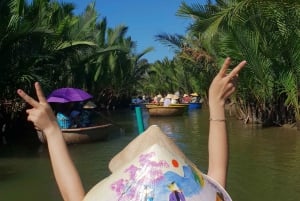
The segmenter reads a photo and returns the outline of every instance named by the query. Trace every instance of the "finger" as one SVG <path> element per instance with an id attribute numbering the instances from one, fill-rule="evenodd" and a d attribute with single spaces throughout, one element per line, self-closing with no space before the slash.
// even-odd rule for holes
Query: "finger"
<path id="1" fill-rule="evenodd" d="M 39 103 L 23 91 L 24 90 L 18 89 L 17 92 L 22 99 L 33 107 L 38 107 Z"/>
<path id="2" fill-rule="evenodd" d="M 229 73 L 229 77 L 232 78 L 237 77 L 240 70 L 245 66 L 247 62 L 245 60 L 241 62 Z"/>
<path id="3" fill-rule="evenodd" d="M 47 102 L 41 87 L 39 83 L 37 82 L 36 81 L 35 86 L 37 97 L 39 101 L 39 102 L 44 103 L 46 103 Z"/>
<path id="4" fill-rule="evenodd" d="M 235 83 L 236 83 L 236 82 L 238 79 L 238 74 L 234 75 L 229 74 L 227 75 L 228 77 L 230 82 Z"/>
<path id="5" fill-rule="evenodd" d="M 226 72 L 231 62 L 231 59 L 228 57 L 227 57 L 224 62 L 219 72 L 219 74 L 223 76 L 226 75 Z"/>
<path id="6" fill-rule="evenodd" d="M 233 87 L 231 87 L 224 93 L 224 97 L 227 98 L 229 97 L 235 92 L 236 88 L 234 85 Z"/>
<path id="7" fill-rule="evenodd" d="M 28 114 L 30 114 L 30 111 L 33 109 L 27 109 L 26 112 Z"/>

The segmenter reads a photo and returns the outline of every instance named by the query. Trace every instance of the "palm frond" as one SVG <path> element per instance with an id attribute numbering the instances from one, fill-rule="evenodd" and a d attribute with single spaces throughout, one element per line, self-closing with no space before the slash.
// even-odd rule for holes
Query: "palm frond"
<path id="1" fill-rule="evenodd" d="M 24 12 L 24 8 L 25 2 L 24 0 L 10 0 L 9 5 L 9 7 L 11 15 L 7 28 L 7 29 L 13 31 L 11 30 L 16 30 L 18 28 L 19 24 L 20 17 L 23 16 Z"/>
<path id="2" fill-rule="evenodd" d="M 155 35 L 155 39 L 160 42 L 164 45 L 175 50 L 175 52 L 181 51 L 180 50 L 184 45 L 184 37 L 182 35 L 176 34 L 172 35 L 165 33 L 160 33 L 162 34 Z"/>

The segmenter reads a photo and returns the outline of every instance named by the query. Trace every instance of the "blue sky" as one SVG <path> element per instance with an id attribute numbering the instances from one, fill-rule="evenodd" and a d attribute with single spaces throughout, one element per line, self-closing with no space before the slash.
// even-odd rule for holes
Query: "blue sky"
<path id="1" fill-rule="evenodd" d="M 176 12 L 181 4 L 182 0 L 95 0 L 97 12 L 100 14 L 100 18 L 107 17 L 108 27 L 113 28 L 122 24 L 128 26 L 127 36 L 131 36 L 132 40 L 137 42 L 137 47 L 136 52 L 140 53 L 148 47 L 153 47 L 155 50 L 143 56 L 150 62 L 163 59 L 164 57 L 173 58 L 173 51 L 155 40 L 154 36 L 161 33 L 176 34 L 184 34 L 189 23 L 189 20 L 175 15 Z M 75 14 L 81 14 L 87 6 L 93 0 L 59 0 L 65 2 L 72 2 L 76 7 Z M 207 0 L 184 0 L 189 5 L 196 3 L 204 4 Z"/>

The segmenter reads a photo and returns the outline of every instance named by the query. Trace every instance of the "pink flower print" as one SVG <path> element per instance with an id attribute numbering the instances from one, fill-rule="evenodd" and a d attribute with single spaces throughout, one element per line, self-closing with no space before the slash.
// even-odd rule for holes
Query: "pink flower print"
<path id="1" fill-rule="evenodd" d="M 111 185 L 112 190 L 114 191 L 119 195 L 122 193 L 125 187 L 125 184 L 124 179 L 119 179 L 121 180 L 118 180 Z"/>
<path id="2" fill-rule="evenodd" d="M 134 180 L 136 177 L 137 173 L 139 170 L 139 168 L 133 165 L 132 165 L 124 171 L 126 172 L 124 173 L 129 173 L 129 176 L 130 180 Z"/>

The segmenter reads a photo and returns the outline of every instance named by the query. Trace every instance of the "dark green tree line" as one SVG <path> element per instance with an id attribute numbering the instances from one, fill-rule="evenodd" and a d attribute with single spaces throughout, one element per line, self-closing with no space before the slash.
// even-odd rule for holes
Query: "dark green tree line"
<path id="1" fill-rule="evenodd" d="M 206 96 L 210 81 L 217 71 L 224 59 L 229 55 L 235 63 L 247 59 L 247 65 L 239 77 L 239 89 L 231 101 L 235 105 L 237 117 L 247 122 L 256 122 L 265 125 L 280 125 L 288 123 L 293 123 L 300 118 L 299 107 L 299 66 L 299 24 L 300 2 L 293 0 L 284 1 L 278 0 L 242 0 L 234 1 L 216 0 L 215 2 L 209 1 L 205 4 L 194 3 L 189 5 L 183 2 L 178 10 L 177 15 L 191 20 L 192 22 L 185 36 L 162 34 L 156 37 L 164 44 L 174 48 L 176 55 L 174 59 L 178 66 L 182 66 L 184 72 L 181 75 L 182 80 L 186 80 L 185 91 L 197 90 Z M 174 78 L 179 75 L 173 74 Z"/>
<path id="2" fill-rule="evenodd" d="M 0 4 L 0 68 L 1 72 L 0 81 L 0 98 L 1 114 L 13 120 L 18 112 L 24 110 L 25 104 L 17 97 L 16 90 L 21 88 L 34 95 L 33 83 L 38 80 L 43 87 L 46 95 L 56 88 L 65 87 L 75 87 L 84 89 L 93 95 L 96 101 L 102 101 L 109 102 L 109 100 L 101 100 L 103 93 L 109 93 L 111 98 L 129 99 L 131 94 L 135 92 L 139 80 L 149 66 L 148 61 L 141 58 L 153 48 L 149 48 L 140 53 L 135 52 L 136 43 L 127 34 L 128 27 L 121 25 L 114 28 L 108 27 L 106 17 L 100 18 L 100 14 L 95 10 L 95 3 L 90 3 L 82 14 L 74 15 L 74 5 L 70 3 L 62 3 L 55 0 L 33 0 L 29 3 L 25 0 L 2 0 Z"/>

